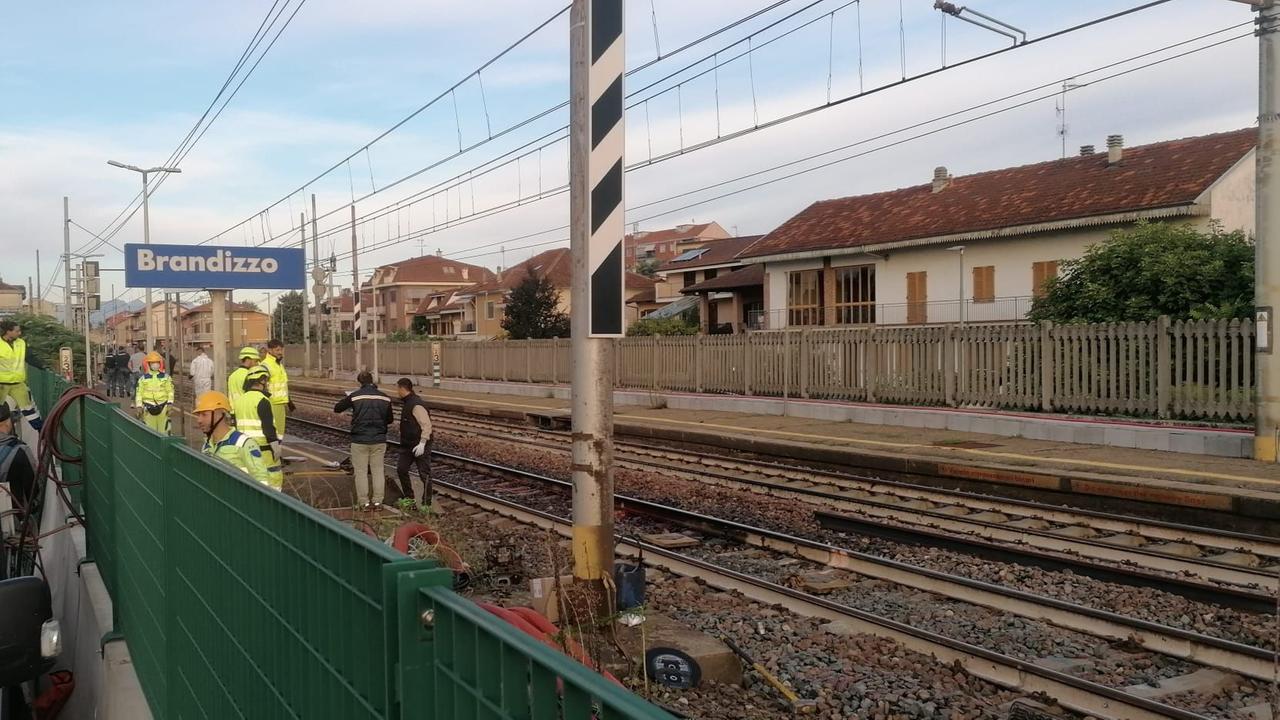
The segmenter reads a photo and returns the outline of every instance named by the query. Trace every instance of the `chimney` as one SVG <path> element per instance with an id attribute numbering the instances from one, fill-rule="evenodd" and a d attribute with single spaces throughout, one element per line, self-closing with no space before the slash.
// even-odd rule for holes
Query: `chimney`
<path id="1" fill-rule="evenodd" d="M 436 255 L 437 257 L 441 257 L 443 256 L 443 252 L 441 248 L 437 248 Z"/>
<path id="2" fill-rule="evenodd" d="M 501 281 L 502 279 L 503 269 L 500 265 L 496 267 L 496 280 Z"/>
<path id="3" fill-rule="evenodd" d="M 1096 152 L 1095 146 L 1090 144 L 1091 145 L 1082 145 L 1079 152 L 1080 156 L 1085 157 L 1090 156 Z"/>
<path id="4" fill-rule="evenodd" d="M 1123 136 L 1119 134 L 1115 134 L 1107 136 L 1108 160 L 1108 165 L 1113 166 L 1121 163 L 1123 155 Z"/>
<path id="5" fill-rule="evenodd" d="M 932 192 L 936 193 L 940 192 L 948 186 L 952 177 L 948 172 L 946 166 L 939 166 L 935 168 L 932 183 Z"/>

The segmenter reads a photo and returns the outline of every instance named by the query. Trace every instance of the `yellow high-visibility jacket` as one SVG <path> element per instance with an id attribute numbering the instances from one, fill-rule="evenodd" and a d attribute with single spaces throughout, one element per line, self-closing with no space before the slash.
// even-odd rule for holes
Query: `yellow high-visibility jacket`
<path id="1" fill-rule="evenodd" d="M 262 363 L 269 371 L 269 388 L 271 404 L 284 405 L 289 403 L 288 376 L 285 368 L 275 357 L 268 353 Z"/>
<path id="2" fill-rule="evenodd" d="M 17 338 L 12 344 L 0 339 L 0 383 L 10 384 L 15 383 L 24 383 L 26 379 L 26 348 L 25 341 L 21 338 Z"/>
<path id="3" fill-rule="evenodd" d="M 171 378 L 164 372 L 151 372 L 144 375 L 139 379 L 135 393 L 135 406 L 158 405 L 174 402 L 174 386 Z"/>

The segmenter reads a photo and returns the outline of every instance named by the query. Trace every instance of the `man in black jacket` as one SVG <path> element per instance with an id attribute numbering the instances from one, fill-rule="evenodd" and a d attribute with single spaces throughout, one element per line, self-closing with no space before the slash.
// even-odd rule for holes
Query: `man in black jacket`
<path id="1" fill-rule="evenodd" d="M 416 393 L 411 379 L 402 377 L 397 382 L 397 393 L 402 402 L 400 426 L 400 443 L 399 456 L 396 469 L 402 497 L 413 500 L 414 496 L 410 475 L 410 468 L 416 465 L 424 488 L 420 506 L 425 507 L 431 505 L 433 492 L 430 473 L 432 434 L 431 420 L 425 403 Z"/>
<path id="2" fill-rule="evenodd" d="M 8 405 L 0 402 L 0 483 L 8 483 L 8 493 L 11 497 L 20 519 L 25 517 L 28 507 L 35 494 L 35 473 L 30 450 L 14 433 L 12 413 Z"/>
<path id="3" fill-rule="evenodd" d="M 334 413 L 340 413 L 351 409 L 351 458 L 355 477 L 356 507 L 367 510 L 375 509 L 383 503 L 385 486 L 384 466 L 387 436 L 387 429 L 393 420 L 391 400 L 374 385 L 371 373 L 363 371 L 356 376 L 361 388 L 350 392 L 335 404 Z M 373 478 L 372 499 L 370 498 L 369 477 L 371 473 Z"/>

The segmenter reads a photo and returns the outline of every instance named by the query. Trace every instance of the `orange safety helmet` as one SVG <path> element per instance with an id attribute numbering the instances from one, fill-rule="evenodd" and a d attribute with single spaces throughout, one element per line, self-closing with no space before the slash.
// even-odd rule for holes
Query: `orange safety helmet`
<path id="1" fill-rule="evenodd" d="M 158 352 L 152 351 L 145 356 L 144 361 L 144 367 L 149 369 L 150 365 L 153 363 L 160 363 L 162 372 L 164 369 L 164 359 Z"/>

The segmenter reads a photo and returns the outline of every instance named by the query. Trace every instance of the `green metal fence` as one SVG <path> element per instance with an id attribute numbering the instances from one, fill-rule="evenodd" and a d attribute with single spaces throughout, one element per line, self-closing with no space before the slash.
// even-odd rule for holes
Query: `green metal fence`
<path id="1" fill-rule="evenodd" d="M 669 716 L 557 652 L 519 633 L 450 590 L 452 573 L 430 561 L 413 560 L 294 499 L 268 489 L 184 446 L 178 439 L 159 436 L 109 403 L 89 399 L 68 432 L 85 438 L 82 503 L 87 520 L 88 551 L 115 602 L 115 630 L 126 639 L 147 700 L 157 718 L 311 718 L 408 720 L 412 718 L 509 718 L 513 719 L 664 718 Z M 31 384 L 37 403 L 46 414 L 68 385 L 54 375 L 31 369 Z"/>

